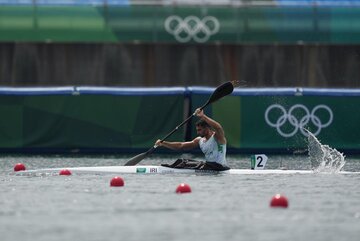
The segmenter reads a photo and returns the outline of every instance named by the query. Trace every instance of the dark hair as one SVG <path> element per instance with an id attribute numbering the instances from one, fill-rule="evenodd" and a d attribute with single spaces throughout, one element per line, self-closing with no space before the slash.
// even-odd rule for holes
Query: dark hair
<path id="1" fill-rule="evenodd" d="M 201 119 L 196 122 L 196 126 L 199 126 L 205 128 L 211 128 L 211 126 L 205 121 Z"/>

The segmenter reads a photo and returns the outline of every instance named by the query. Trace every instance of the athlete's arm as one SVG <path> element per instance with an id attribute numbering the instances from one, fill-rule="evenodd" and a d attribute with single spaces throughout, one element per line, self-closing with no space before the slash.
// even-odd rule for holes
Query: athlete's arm
<path id="1" fill-rule="evenodd" d="M 202 119 L 206 122 L 212 127 L 215 132 L 215 139 L 221 144 L 226 144 L 226 140 L 224 131 L 222 126 L 221 125 L 221 124 L 207 116 L 203 111 L 204 110 L 197 109 L 196 112 L 195 112 L 198 117 Z"/>
<path id="2" fill-rule="evenodd" d="M 155 144 L 155 145 L 165 147 L 169 149 L 170 149 L 178 151 L 185 151 L 193 149 L 198 147 L 200 138 L 198 137 L 193 140 L 188 142 L 171 142 L 165 141 L 161 142 L 161 140 L 157 140 Z"/>

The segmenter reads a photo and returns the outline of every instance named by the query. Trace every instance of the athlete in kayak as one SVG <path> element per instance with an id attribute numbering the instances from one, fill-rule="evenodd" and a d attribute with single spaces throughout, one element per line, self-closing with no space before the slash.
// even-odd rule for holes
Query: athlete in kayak
<path id="1" fill-rule="evenodd" d="M 183 159 L 179 159 L 174 163 L 170 165 L 166 164 L 162 164 L 162 166 L 170 167 L 175 168 L 186 168 L 208 170 L 214 170 L 219 171 L 231 169 L 227 166 L 226 159 L 226 140 L 223 128 L 222 128 L 221 124 L 212 119 L 206 115 L 199 107 L 195 112 L 196 116 L 199 117 L 199 121 L 196 124 L 196 131 L 199 136 L 191 141 L 185 142 L 172 142 L 157 140 L 155 145 L 165 147 L 173 150 L 182 151 L 187 151 L 196 148 L 200 147 L 205 156 L 206 162 Z"/>

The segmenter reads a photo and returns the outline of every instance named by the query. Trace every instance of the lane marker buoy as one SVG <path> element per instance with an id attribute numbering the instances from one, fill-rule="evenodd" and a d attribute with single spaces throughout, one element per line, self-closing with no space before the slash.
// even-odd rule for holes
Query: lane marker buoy
<path id="1" fill-rule="evenodd" d="M 16 172 L 21 171 L 25 171 L 26 169 L 25 165 L 22 163 L 17 163 L 14 167 L 14 171 Z"/>
<path id="2" fill-rule="evenodd" d="M 273 196 L 270 203 L 270 207 L 274 207 L 287 208 L 288 206 L 288 199 L 284 196 L 280 194 L 275 194 L 277 195 Z"/>
<path id="3" fill-rule="evenodd" d="M 178 194 L 185 193 L 189 193 L 191 192 L 191 188 L 188 184 L 182 183 L 176 188 L 176 193 L 180 193 Z"/>
<path id="4" fill-rule="evenodd" d="M 64 170 L 60 170 L 59 175 L 64 175 L 68 176 L 72 174 L 70 170 L 66 169 L 62 169 Z"/>
<path id="5" fill-rule="evenodd" d="M 116 186 L 116 187 L 120 186 L 124 186 L 124 179 L 118 176 L 115 176 L 115 177 L 111 179 L 110 186 Z"/>

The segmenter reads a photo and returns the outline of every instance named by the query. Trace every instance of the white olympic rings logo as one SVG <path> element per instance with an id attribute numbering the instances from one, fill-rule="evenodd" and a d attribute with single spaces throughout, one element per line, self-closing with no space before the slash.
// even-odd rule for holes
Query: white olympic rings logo
<path id="1" fill-rule="evenodd" d="M 199 43 L 203 43 L 209 40 L 210 37 L 218 32 L 220 28 L 220 23 L 215 17 L 211 16 L 206 16 L 201 20 L 196 16 L 189 16 L 183 19 L 178 16 L 174 15 L 168 17 L 165 21 L 164 26 L 167 32 L 173 35 L 178 42 L 184 43 L 189 41 L 192 39 Z"/>
<path id="2" fill-rule="evenodd" d="M 318 135 L 322 128 L 326 128 L 332 123 L 333 119 L 333 113 L 331 109 L 327 106 L 322 104 L 315 106 L 311 112 L 309 111 L 307 107 L 301 104 L 296 104 L 290 108 L 288 113 L 284 107 L 278 104 L 273 104 L 266 109 L 265 114 L 265 118 L 266 122 L 269 126 L 274 127 L 281 136 L 286 137 L 292 137 L 297 133 L 299 129 L 304 136 L 308 136 L 308 134 L 304 128 L 307 124 L 311 121 L 313 125 L 318 129 L 312 134 Z M 327 121 L 323 123 L 321 119 L 316 115 L 316 112 L 322 109 L 327 112 L 329 117 Z M 275 122 L 271 121 L 269 117 L 270 113 L 277 109 L 282 113 Z M 288 120 L 289 122 L 293 129 L 293 130 L 289 132 L 285 132 L 282 128 Z M 296 117 L 294 111 L 301 112 L 303 113 L 298 113 Z"/>

